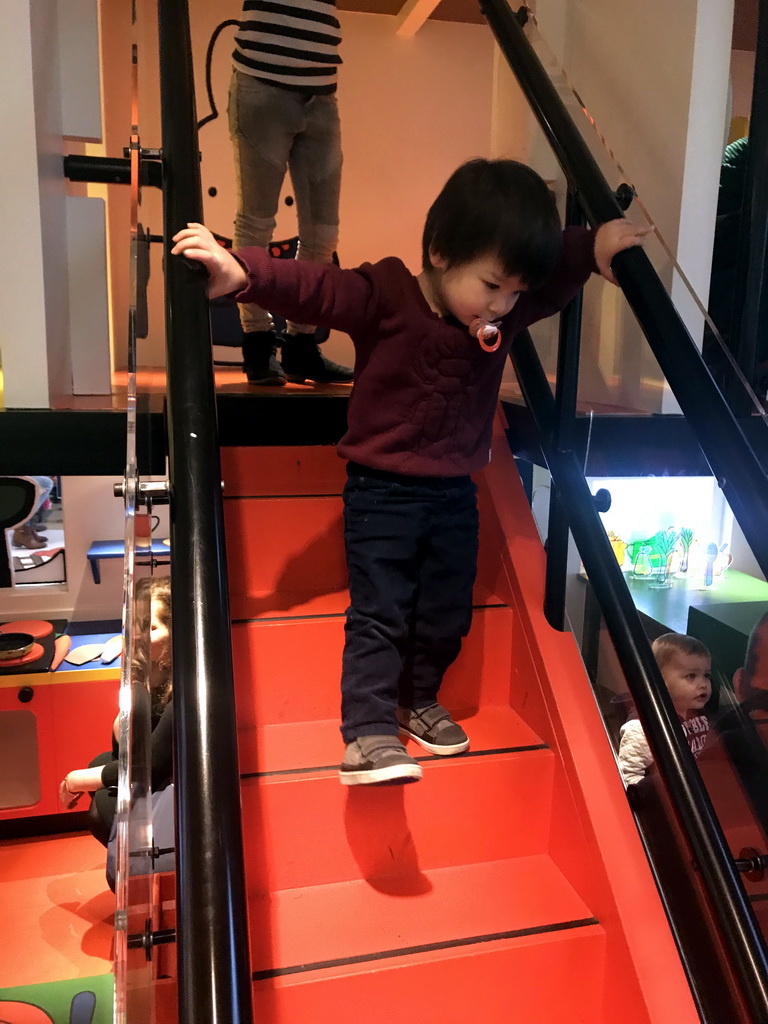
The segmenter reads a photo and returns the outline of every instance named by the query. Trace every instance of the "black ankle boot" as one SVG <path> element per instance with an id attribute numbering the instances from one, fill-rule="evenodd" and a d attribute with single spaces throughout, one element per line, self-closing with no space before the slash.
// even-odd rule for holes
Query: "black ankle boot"
<path id="1" fill-rule="evenodd" d="M 314 333 L 302 333 L 300 334 L 286 334 L 283 339 L 281 357 L 282 367 L 289 381 L 301 383 L 308 381 L 319 383 L 352 383 L 354 373 L 352 369 L 333 362 L 322 354 L 316 342 Z"/>
<path id="2" fill-rule="evenodd" d="M 285 385 L 285 375 L 276 355 L 278 340 L 274 331 L 262 331 L 260 332 L 245 332 L 243 336 L 243 369 L 248 379 L 248 383 L 257 385 L 280 386 Z"/>

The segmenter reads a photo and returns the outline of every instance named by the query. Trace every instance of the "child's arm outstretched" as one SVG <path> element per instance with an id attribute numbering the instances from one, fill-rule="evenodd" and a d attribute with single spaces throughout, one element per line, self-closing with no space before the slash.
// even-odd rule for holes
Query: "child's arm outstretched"
<path id="1" fill-rule="evenodd" d="M 332 263 L 315 263 L 304 260 L 284 260 L 272 258 L 267 249 L 260 247 L 243 248 L 235 256 L 220 245 L 210 231 L 202 225 L 192 223 L 174 235 L 172 254 L 199 261 L 209 273 L 208 294 L 210 298 L 229 296 L 239 303 L 255 303 L 290 320 L 343 330 L 353 335 L 377 320 L 377 300 L 372 286 L 362 267 L 356 270 L 342 269 Z"/>
<path id="2" fill-rule="evenodd" d="M 247 276 L 245 270 L 229 251 L 221 246 L 209 230 L 201 224 L 190 223 L 173 237 L 174 247 L 170 252 L 174 255 L 182 255 L 203 264 L 209 274 L 208 293 L 210 299 L 241 291 L 247 283 Z"/>

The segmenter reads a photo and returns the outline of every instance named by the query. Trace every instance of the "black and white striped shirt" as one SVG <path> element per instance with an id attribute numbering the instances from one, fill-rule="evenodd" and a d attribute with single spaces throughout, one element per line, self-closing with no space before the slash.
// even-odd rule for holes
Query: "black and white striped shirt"
<path id="1" fill-rule="evenodd" d="M 236 69 L 276 86 L 316 93 L 330 93 L 336 90 L 337 66 L 342 62 L 337 50 L 341 39 L 340 26 L 335 12 L 336 0 L 245 0 L 233 55 L 233 62 Z"/>

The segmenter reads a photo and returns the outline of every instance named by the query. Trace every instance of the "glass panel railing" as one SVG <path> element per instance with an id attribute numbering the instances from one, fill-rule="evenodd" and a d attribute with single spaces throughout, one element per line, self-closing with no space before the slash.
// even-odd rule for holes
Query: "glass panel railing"
<path id="1" fill-rule="evenodd" d="M 152 1024 L 155 1020 L 155 980 L 158 974 L 156 946 L 162 923 L 157 873 L 173 865 L 173 789 L 171 780 L 172 729 L 164 730 L 162 766 L 153 745 L 156 729 L 170 703 L 170 578 L 157 574 L 167 572 L 169 545 L 154 532 L 162 520 L 153 513 L 149 469 L 157 463 L 151 419 L 159 397 L 146 391 L 150 379 L 140 366 L 140 339 L 146 337 L 147 242 L 140 223 L 141 191 L 139 184 L 141 149 L 138 128 L 138 64 L 134 45 L 132 119 L 130 146 L 131 179 L 130 296 L 128 340 L 126 467 L 123 488 L 125 511 L 123 595 L 123 627 L 124 649 L 119 701 L 119 768 L 114 855 L 114 877 L 116 900 L 115 931 L 115 1024 Z M 158 392 L 157 380 L 151 379 L 152 392 Z M 136 36 L 136 11 L 134 6 L 133 23 Z"/>
<path id="2" fill-rule="evenodd" d="M 757 495 L 744 523 L 756 550 L 750 551 L 727 503 L 731 492 L 728 480 L 656 478 L 667 470 L 659 452 L 645 451 L 645 479 L 628 481 L 625 495 L 615 480 L 587 479 L 582 455 L 572 446 L 557 447 L 558 408 L 529 338 L 522 332 L 511 355 L 537 430 L 548 469 L 533 476 L 533 507 L 548 546 L 546 615 L 560 629 L 564 613 L 579 642 L 614 744 L 622 740 L 622 731 L 634 730 L 637 781 L 652 779 L 644 788 L 653 789 L 645 844 L 660 846 L 663 863 L 673 863 L 663 878 L 673 891 L 684 884 L 701 920 L 700 933 L 713 932 L 703 951 L 683 946 L 684 961 L 696 955 L 701 971 L 712 970 L 712 949 L 721 948 L 737 979 L 736 984 L 720 970 L 722 987 L 737 1000 L 743 997 L 758 1015 L 768 1009 L 763 981 L 768 963 L 766 944 L 740 874 L 742 868 L 759 883 L 768 860 L 759 780 L 768 770 L 753 709 L 740 697 L 734 662 L 726 666 L 718 645 L 727 652 L 726 636 L 732 640 L 734 616 L 758 619 L 768 605 L 768 586 L 759 566 L 765 563 Z M 655 658 L 648 641 L 673 632 L 673 644 L 690 644 L 681 654 L 699 661 L 679 678 L 666 678 L 662 652 Z M 549 516 L 547 497 L 550 470 L 556 487 L 575 541 L 567 558 L 568 540 L 563 516 Z M 687 925 L 685 905 L 677 906 L 674 927 Z M 604 651 L 610 684 L 597 671 Z M 715 664 L 713 695 L 705 674 Z M 635 439 L 634 460 L 642 443 L 642 430 Z M 611 483 L 617 495 L 615 507 L 605 483 Z M 742 652 L 735 657 L 746 667 L 751 658 Z M 703 478 L 708 467 L 700 462 L 695 471 Z M 712 1019 L 743 1019 L 739 1014 L 717 1018 Z"/>
<path id="3" fill-rule="evenodd" d="M 570 81 L 565 70 L 540 30 L 534 15 L 529 11 L 524 31 L 532 52 L 548 75 L 556 95 L 579 134 L 596 167 L 612 190 L 623 193 L 622 205 L 630 204 L 626 216 L 653 229 L 643 248 L 694 342 L 703 350 L 711 371 L 720 382 L 728 379 L 733 399 L 742 409 L 764 417 L 764 408 L 737 364 L 732 353 L 708 311 L 709 279 L 697 289 L 674 254 L 678 246 L 662 234 L 654 220 L 653 204 L 637 192 L 637 181 L 632 169 L 622 165 L 589 108 Z M 608 412 L 673 413 L 679 411 L 653 354 L 643 340 L 642 332 L 626 302 L 620 299 L 608 285 L 595 279 L 588 284 L 584 299 L 585 347 L 581 376 L 580 406 Z M 554 373 L 551 333 L 544 326 L 532 332 L 548 375 Z M 556 192 L 565 194 L 565 180 L 554 181 Z M 546 177 L 552 177 L 551 166 L 542 169 Z"/>
<path id="4" fill-rule="evenodd" d="M 590 490 L 609 489 L 613 506 L 601 517 L 656 659 L 691 759 L 687 769 L 699 776 L 739 878 L 745 905 L 751 910 L 757 935 L 768 940 L 768 797 L 764 784 L 768 769 L 768 585 L 756 569 L 726 503 L 712 478 L 590 478 Z M 697 861 L 680 826 L 653 748 L 597 597 L 600 591 L 587 576 L 576 544 L 570 536 L 566 587 L 566 627 L 574 634 L 633 810 L 704 1018 L 742 1020 L 722 965 L 728 957 L 718 916 Z M 532 509 L 543 541 L 547 540 L 552 479 L 546 469 L 535 465 L 532 478 Z M 638 533 L 647 533 L 651 513 L 659 518 L 649 525 L 654 535 L 627 543 L 629 521 L 643 524 Z M 632 508 L 645 487 L 645 498 Z"/>

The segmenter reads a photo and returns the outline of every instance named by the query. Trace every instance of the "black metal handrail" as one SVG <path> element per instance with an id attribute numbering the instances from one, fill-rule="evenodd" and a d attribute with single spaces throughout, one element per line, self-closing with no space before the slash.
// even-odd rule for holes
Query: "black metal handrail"
<path id="1" fill-rule="evenodd" d="M 704 454 L 766 578 L 768 570 L 768 478 L 741 427 L 718 388 L 668 294 L 645 253 L 636 248 L 618 254 L 613 261 L 613 271 L 684 414 L 693 429 Z M 478 0 L 496 38 L 566 176 L 570 187 L 575 190 L 589 222 L 596 225 L 624 215 L 618 202 L 546 72 L 527 39 L 519 21 L 505 0 Z M 763 424 L 759 443 L 768 451 L 768 425 Z"/>
<path id="2" fill-rule="evenodd" d="M 717 915 L 718 928 L 741 994 L 757 1021 L 768 1020 L 768 958 L 762 937 L 707 792 L 694 763 L 632 599 L 601 522 L 583 472 L 572 449 L 563 419 L 573 415 L 572 393 L 565 402 L 559 388 L 556 402 L 527 331 L 514 342 L 511 355 L 523 394 L 533 418 L 557 494 L 558 508 L 567 507 L 568 521 L 674 809 L 692 849 L 708 898 Z M 631 250 L 616 257 L 613 267 L 617 277 L 682 408 L 765 573 L 768 562 L 768 482 L 755 455 L 711 377 L 676 310 L 642 250 Z M 481 0 L 481 7 L 567 177 L 571 194 L 575 193 L 588 219 L 595 225 L 623 215 L 617 201 L 505 0 Z M 564 351 L 558 366 L 564 369 Z"/>
<path id="3" fill-rule="evenodd" d="M 173 650 L 176 729 L 175 754 L 179 1019 L 187 1024 L 249 1024 L 252 1020 L 251 980 L 242 841 L 239 778 L 220 468 L 209 315 L 204 273 L 170 254 L 170 238 L 188 222 L 203 220 L 188 0 L 158 0 L 164 203 L 169 465 L 171 494 L 171 567 L 173 586 Z"/>

